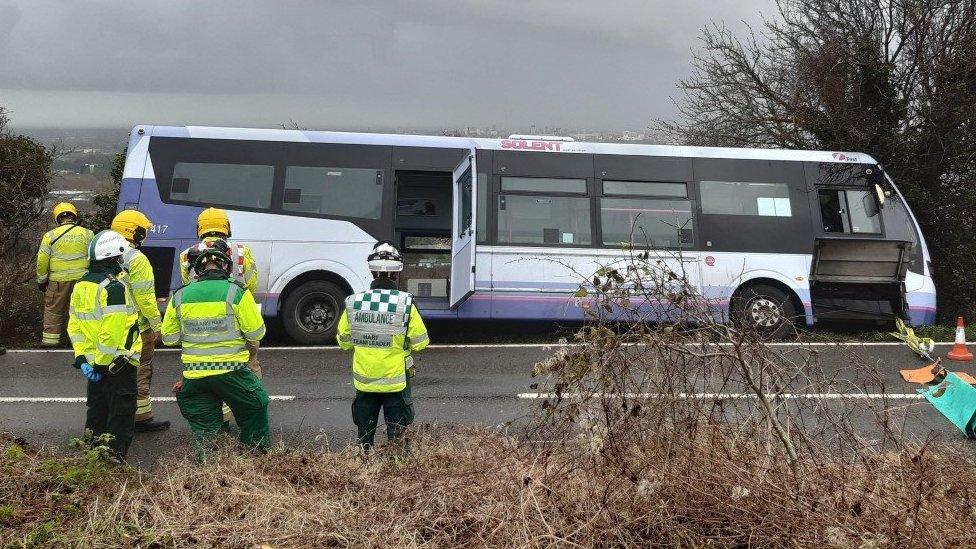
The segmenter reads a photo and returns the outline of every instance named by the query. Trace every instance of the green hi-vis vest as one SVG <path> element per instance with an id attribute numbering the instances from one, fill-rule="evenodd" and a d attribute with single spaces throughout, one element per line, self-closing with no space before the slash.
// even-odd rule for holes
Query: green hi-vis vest
<path id="1" fill-rule="evenodd" d="M 365 392 L 396 392 L 406 389 L 406 369 L 409 364 L 411 351 L 418 351 L 426 347 L 428 340 L 426 329 L 409 293 L 386 289 L 373 289 L 347 297 L 345 311 L 340 319 L 337 336 L 340 347 L 344 349 L 354 348 L 353 371 L 354 385 L 357 390 Z"/>
<path id="2" fill-rule="evenodd" d="M 142 343 L 138 330 L 138 313 L 133 299 L 127 287 L 120 281 L 109 275 L 97 273 L 88 273 L 74 286 L 70 300 L 68 330 L 75 356 L 84 356 L 91 365 L 109 366 L 117 357 L 124 357 L 134 366 L 139 365 Z"/>
<path id="3" fill-rule="evenodd" d="M 175 292 L 168 305 L 162 327 L 162 342 L 167 345 L 182 343 L 182 360 L 184 367 L 184 377 L 190 379 L 225 373 L 247 367 L 249 356 L 246 341 L 258 342 L 266 333 L 263 319 L 251 293 L 232 281 L 222 278 L 218 279 L 205 279 L 181 288 Z"/>
<path id="4" fill-rule="evenodd" d="M 88 247 L 94 236 L 91 230 L 75 224 L 63 224 L 44 234 L 39 247 L 37 255 L 36 267 L 37 283 L 44 283 L 50 281 L 61 282 L 80 280 L 87 270 L 89 265 L 88 254 Z"/>

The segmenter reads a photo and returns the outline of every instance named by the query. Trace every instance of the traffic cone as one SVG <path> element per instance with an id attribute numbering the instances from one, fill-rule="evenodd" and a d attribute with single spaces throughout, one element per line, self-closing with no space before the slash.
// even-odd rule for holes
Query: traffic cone
<path id="1" fill-rule="evenodd" d="M 973 354 L 966 348 L 965 333 L 965 327 L 963 317 L 959 316 L 957 319 L 957 325 L 954 346 L 947 355 L 950 360 L 961 361 L 973 361 Z"/>

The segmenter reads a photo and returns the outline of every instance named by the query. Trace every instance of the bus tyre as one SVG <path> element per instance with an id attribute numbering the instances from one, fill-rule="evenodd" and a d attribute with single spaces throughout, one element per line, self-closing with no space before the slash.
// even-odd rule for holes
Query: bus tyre
<path id="1" fill-rule="evenodd" d="M 312 280 L 304 283 L 289 293 L 283 304 L 282 311 L 282 323 L 288 335 L 297 342 L 301 344 L 316 345 L 329 343 L 335 340 L 338 322 L 344 307 L 346 294 L 341 288 L 331 282 L 320 280 Z"/>
<path id="2" fill-rule="evenodd" d="M 743 289 L 733 297 L 731 305 L 733 320 L 742 328 L 755 331 L 768 339 L 782 340 L 789 335 L 793 329 L 793 322 L 797 314 L 796 308 L 793 302 L 786 293 L 779 289 L 768 285 L 757 284 Z"/>

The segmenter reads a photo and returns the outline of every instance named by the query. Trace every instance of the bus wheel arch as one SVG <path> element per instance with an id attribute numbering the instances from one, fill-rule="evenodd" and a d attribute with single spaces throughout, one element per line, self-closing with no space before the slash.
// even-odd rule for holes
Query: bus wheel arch
<path id="1" fill-rule="evenodd" d="M 343 311 L 345 297 L 353 293 L 351 285 L 342 277 L 334 272 L 322 270 L 313 270 L 300 274 L 286 284 L 281 293 L 279 317 L 286 332 L 292 339 L 301 344 L 316 345 L 334 342 L 339 317 Z"/>
<path id="2" fill-rule="evenodd" d="M 772 278 L 758 277 L 744 282 L 737 287 L 730 298 L 729 313 L 731 320 L 749 329 L 756 330 L 766 337 L 772 339 L 783 339 L 795 332 L 795 327 L 804 316 L 805 310 L 801 300 L 796 291 L 781 281 Z"/>

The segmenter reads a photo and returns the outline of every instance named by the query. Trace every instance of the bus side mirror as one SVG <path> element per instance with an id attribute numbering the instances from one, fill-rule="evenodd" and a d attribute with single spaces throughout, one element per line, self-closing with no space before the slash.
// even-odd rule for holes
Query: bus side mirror
<path id="1" fill-rule="evenodd" d="M 879 208 L 883 208 L 886 200 L 887 195 L 883 188 L 882 188 L 880 184 L 875 184 L 874 189 L 878 200 L 878 204 Z"/>

